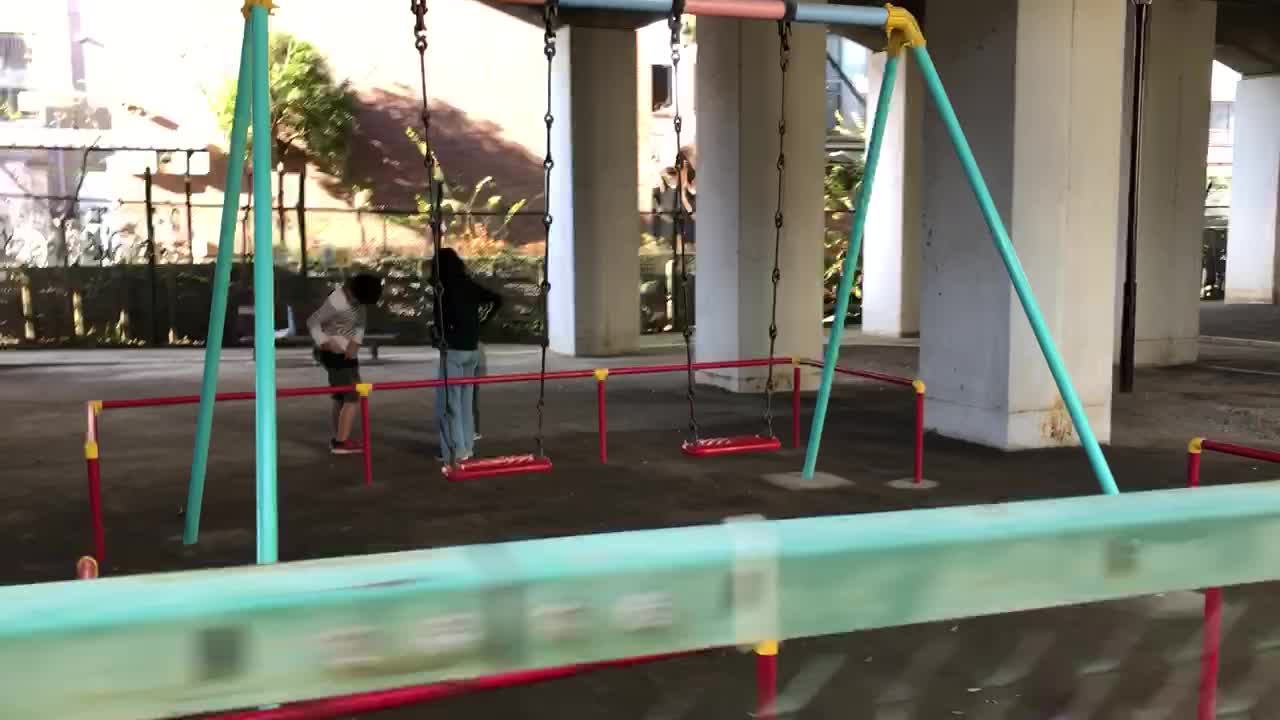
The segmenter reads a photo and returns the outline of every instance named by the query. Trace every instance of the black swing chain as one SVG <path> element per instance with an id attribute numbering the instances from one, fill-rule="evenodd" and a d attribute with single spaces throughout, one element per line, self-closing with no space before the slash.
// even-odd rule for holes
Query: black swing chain
<path id="1" fill-rule="evenodd" d="M 781 76 L 778 127 L 778 151 L 776 163 L 777 177 L 777 191 L 776 208 L 774 216 L 775 236 L 772 270 L 771 274 L 772 292 L 770 316 L 768 365 L 765 392 L 765 412 L 764 417 L 767 435 L 774 438 L 773 422 L 774 360 L 778 332 L 777 319 L 778 290 L 781 277 L 780 266 L 780 248 L 784 224 L 783 204 L 784 200 L 786 119 L 787 77 L 791 47 L 791 21 L 778 21 L 779 49 L 779 64 Z"/>
<path id="2" fill-rule="evenodd" d="M 544 31 L 544 54 L 546 58 L 546 112 L 544 116 L 546 131 L 546 154 L 543 162 L 544 176 L 544 211 L 542 221 L 544 232 L 544 250 L 539 302 L 541 311 L 542 329 L 540 340 L 540 357 L 539 392 L 537 407 L 537 422 L 536 447 L 538 457 L 545 457 L 544 438 L 545 393 L 547 362 L 547 353 L 549 342 L 549 315 L 548 296 L 551 289 L 549 278 L 549 252 L 553 219 L 550 202 L 550 194 L 554 162 L 552 154 L 552 135 L 554 122 L 553 107 L 553 62 L 556 55 L 556 34 L 559 11 L 558 0 L 546 0 L 543 9 Z"/>
<path id="3" fill-rule="evenodd" d="M 684 0 L 673 0 L 668 22 L 671 46 L 673 127 L 676 144 L 675 169 L 676 188 L 673 197 L 672 224 L 672 243 L 678 254 L 680 282 L 680 311 L 679 315 L 686 352 L 687 396 L 689 411 L 689 429 L 692 443 L 699 440 L 699 430 L 695 410 L 695 388 L 692 345 L 693 325 L 690 321 L 689 283 L 685 229 L 686 213 L 684 206 L 685 180 L 688 164 L 681 140 L 683 122 L 680 110 L 678 77 L 681 54 L 681 35 Z"/>
<path id="4" fill-rule="evenodd" d="M 421 117 L 423 128 L 424 163 L 428 178 L 428 194 L 430 198 L 430 210 L 429 221 L 433 247 L 432 270 L 433 294 L 433 320 L 439 345 L 441 376 L 445 384 L 444 401 L 444 423 L 449 424 L 452 413 L 449 401 L 448 384 L 447 343 L 444 324 L 443 289 L 440 261 L 440 255 L 442 247 L 443 221 L 441 210 L 443 198 L 443 178 L 437 179 L 436 162 L 431 142 L 431 121 L 427 88 L 426 52 L 428 47 L 426 22 L 427 0 L 410 0 L 411 10 L 415 16 L 415 47 L 419 53 L 421 88 Z M 451 435 L 447 432 L 440 432 L 447 444 L 446 461 L 455 465 L 457 460 Z"/>

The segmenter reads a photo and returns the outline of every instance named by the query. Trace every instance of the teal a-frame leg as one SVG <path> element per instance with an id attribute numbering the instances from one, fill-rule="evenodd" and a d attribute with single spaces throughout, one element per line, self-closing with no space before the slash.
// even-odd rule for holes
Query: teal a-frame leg
<path id="1" fill-rule="evenodd" d="M 217 381 L 230 281 L 236 220 L 250 119 L 255 137 L 263 140 L 253 144 L 253 167 L 271 168 L 270 113 L 268 42 L 269 12 L 275 7 L 270 0 L 245 0 L 245 23 L 231 132 L 228 166 L 213 287 L 203 375 L 183 539 L 187 545 L 197 543 L 207 468 Z M 256 509 L 257 563 L 271 563 L 277 560 L 277 441 L 274 315 L 274 259 L 272 235 L 270 172 L 253 173 L 255 251 L 253 276 L 255 321 L 254 332 L 255 357 Z"/>
<path id="2" fill-rule="evenodd" d="M 924 42 L 924 38 L 911 14 L 893 8 L 886 26 L 889 33 L 890 47 L 869 145 L 863 182 L 856 195 L 855 212 L 848 250 L 843 265 L 836 310 L 825 353 L 824 366 L 803 469 L 803 478 L 813 478 L 838 355 L 857 258 L 861 248 L 863 230 L 891 96 L 898 57 L 902 48 L 909 48 L 919 67 L 931 97 L 944 124 L 994 240 L 995 247 L 1006 269 L 1102 491 L 1106 494 L 1117 494 L 1119 490 L 1061 356 L 1049 331 L 1024 271 Z"/>

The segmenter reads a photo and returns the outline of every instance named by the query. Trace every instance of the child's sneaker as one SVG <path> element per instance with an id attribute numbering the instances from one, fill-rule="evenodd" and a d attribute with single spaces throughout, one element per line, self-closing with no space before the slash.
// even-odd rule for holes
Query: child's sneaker
<path id="1" fill-rule="evenodd" d="M 348 455 L 359 454 L 363 452 L 363 447 L 357 442 L 352 440 L 340 441 L 331 438 L 330 443 L 330 450 L 333 455 Z"/>

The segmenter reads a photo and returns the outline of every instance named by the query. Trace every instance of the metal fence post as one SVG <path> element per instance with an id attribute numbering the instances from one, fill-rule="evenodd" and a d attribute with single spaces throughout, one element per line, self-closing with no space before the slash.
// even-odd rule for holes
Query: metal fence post
<path id="1" fill-rule="evenodd" d="M 148 263 L 149 305 L 151 339 L 152 345 L 158 345 L 162 344 L 158 311 L 158 295 L 157 262 L 153 216 L 154 212 L 153 197 L 153 173 L 149 163 L 144 173 L 145 208 L 146 224 L 146 250 Z"/>

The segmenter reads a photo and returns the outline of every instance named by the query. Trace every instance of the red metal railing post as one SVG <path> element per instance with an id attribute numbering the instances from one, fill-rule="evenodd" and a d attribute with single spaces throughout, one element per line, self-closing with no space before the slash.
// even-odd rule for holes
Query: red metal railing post
<path id="1" fill-rule="evenodd" d="M 757 711 L 755 717 L 761 720 L 775 720 L 776 714 L 777 682 L 777 663 L 778 643 L 773 641 L 759 643 L 755 648 L 756 662 L 757 694 Z"/>
<path id="2" fill-rule="evenodd" d="M 1222 588 L 1212 588 L 1205 591 L 1202 645 L 1201 672 L 1199 688 L 1198 720 L 1214 720 L 1216 713 L 1216 693 L 1218 678 L 1220 653 L 1219 652 L 1221 630 Z"/>
<path id="3" fill-rule="evenodd" d="M 362 383 L 355 386 L 360 398 L 360 402 L 362 433 L 362 445 L 364 468 L 364 480 L 366 486 L 372 486 L 372 469 L 369 395 L 371 394 L 373 386 L 369 383 Z"/>
<path id="4" fill-rule="evenodd" d="M 911 383 L 915 393 L 915 417 L 914 458 L 914 483 L 918 485 L 922 483 L 923 477 L 923 465 L 924 419 L 926 386 L 922 380 L 916 379 Z"/>
<path id="5" fill-rule="evenodd" d="M 1212 588 L 1205 591 L 1203 616 L 1201 670 L 1199 683 L 1197 716 L 1198 720 L 1213 720 L 1215 716 L 1217 680 L 1219 665 L 1220 632 L 1222 595 L 1220 588 Z M 1190 488 L 1200 487 L 1200 468 L 1205 441 L 1203 438 L 1197 437 L 1189 441 L 1187 449 L 1187 481 Z"/>
<path id="6" fill-rule="evenodd" d="M 597 384 L 598 435 L 599 439 L 599 454 L 601 463 L 607 463 L 607 431 L 606 408 L 606 381 L 610 371 L 606 368 L 595 369 L 594 374 Z"/>
<path id="7" fill-rule="evenodd" d="M 98 443 L 94 440 L 86 440 L 84 447 L 84 453 L 87 467 L 89 500 L 93 540 L 94 556 L 99 564 L 105 561 L 105 544 L 101 497 L 101 483 L 99 453 Z"/>
<path id="8" fill-rule="evenodd" d="M 1192 439 L 1188 444 L 1187 465 L 1188 487 L 1198 487 L 1200 483 L 1200 469 L 1202 453 L 1203 438 L 1196 437 Z"/>
<path id="9" fill-rule="evenodd" d="M 797 357 L 792 357 L 793 381 L 792 404 L 792 427 L 793 449 L 799 449 L 801 445 L 801 360 Z"/>

